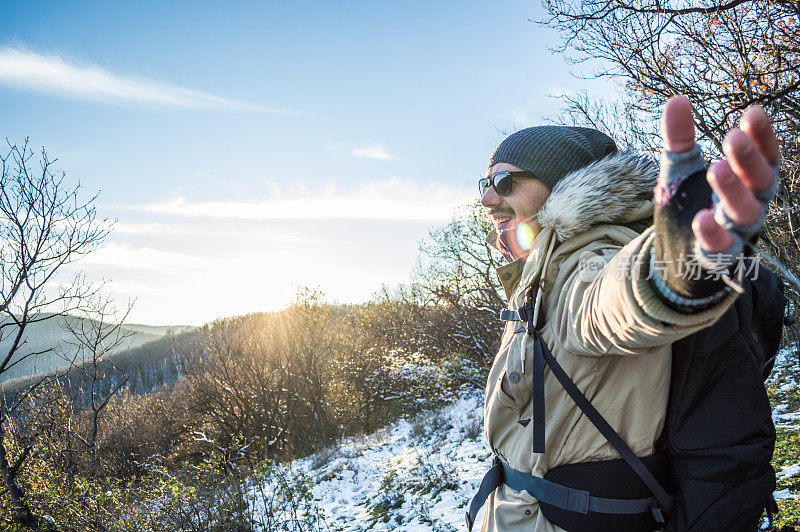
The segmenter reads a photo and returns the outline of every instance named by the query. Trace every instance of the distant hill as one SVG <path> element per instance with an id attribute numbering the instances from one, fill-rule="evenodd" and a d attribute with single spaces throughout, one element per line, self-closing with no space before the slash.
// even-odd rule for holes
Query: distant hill
<path id="1" fill-rule="evenodd" d="M 29 353 L 52 349 L 45 353 L 29 357 L 0 375 L 0 382 L 27 377 L 33 375 L 53 372 L 69 365 L 73 354 L 66 343 L 71 334 L 64 328 L 65 320 L 69 320 L 73 325 L 77 325 L 82 321 L 89 321 L 85 318 L 68 315 L 61 317 L 56 317 L 27 325 L 25 332 L 25 343 L 14 356 L 12 362 Z M 130 334 L 116 351 L 135 348 L 163 337 L 169 333 L 176 334 L 190 330 L 193 327 L 180 325 L 174 326 L 154 326 L 135 324 L 123 324 L 123 331 Z M 0 361 L 5 356 L 13 341 L 13 335 L 8 333 L 0 341 Z M 7 328 L 15 332 L 15 327 Z"/>
<path id="2" fill-rule="evenodd" d="M 181 376 L 175 354 L 184 350 L 196 350 L 202 336 L 199 328 L 188 328 L 182 332 L 174 334 L 170 333 L 141 345 L 117 352 L 101 363 L 98 372 L 100 378 L 96 391 L 102 396 L 108 395 L 120 383 L 123 378 L 127 378 L 129 392 L 137 394 L 146 393 L 163 386 L 171 386 L 177 382 Z M 68 371 L 64 371 L 59 380 L 65 387 L 69 396 L 73 398 L 77 403 L 85 405 L 88 398 L 87 394 L 91 387 L 91 377 L 81 370 L 81 366 L 75 365 Z M 0 400 L 9 400 L 16 394 L 41 381 L 43 374 L 37 374 L 0 382 Z"/>

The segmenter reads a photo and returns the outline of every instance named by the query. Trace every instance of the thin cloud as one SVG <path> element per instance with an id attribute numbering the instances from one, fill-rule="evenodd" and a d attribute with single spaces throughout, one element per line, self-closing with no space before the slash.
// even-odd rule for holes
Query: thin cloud
<path id="1" fill-rule="evenodd" d="M 223 109 L 243 111 L 257 111 L 302 116 L 302 114 L 287 110 L 255 105 L 219 97 L 206 93 L 154 80 L 115 74 L 91 63 L 78 62 L 55 55 L 44 55 L 20 48 L 0 47 L 0 84 L 14 89 L 27 90 L 69 98 L 101 102 L 109 104 L 163 106 L 193 109 Z"/>
<path id="2" fill-rule="evenodd" d="M 421 186 L 395 179 L 370 184 L 351 192 L 340 192 L 334 187 L 312 192 L 303 189 L 298 185 L 292 189 L 299 189 L 290 196 L 281 193 L 279 188 L 275 197 L 260 201 L 230 201 L 192 202 L 180 196 L 166 202 L 140 205 L 119 205 L 114 208 L 180 216 L 260 220 L 317 219 L 373 219 L 396 220 L 449 220 L 455 207 L 474 201 L 475 196 L 470 187 L 451 187 L 440 184 Z"/>
<path id="3" fill-rule="evenodd" d="M 176 269 L 190 270 L 200 267 L 200 257 L 169 251 L 165 251 L 147 247 L 137 247 L 127 244 L 110 242 L 97 250 L 81 258 L 76 264 L 102 266 L 112 266 L 129 269 L 168 271 L 172 271 Z M 203 257 L 202 262 L 207 263 L 212 262 L 212 259 Z"/>
<path id="4" fill-rule="evenodd" d="M 393 159 L 394 157 L 385 151 L 385 148 L 381 145 L 370 145 L 360 148 L 356 149 L 351 152 L 353 155 L 376 159 L 385 160 Z"/>
<path id="5" fill-rule="evenodd" d="M 116 222 L 113 227 L 113 235 L 184 237 L 200 237 L 206 240 L 210 238 L 244 239 L 250 241 L 289 243 L 316 244 L 338 242 L 338 240 L 316 238 L 302 235 L 279 232 L 266 228 L 259 230 L 246 229 L 238 230 L 235 226 L 225 230 L 216 230 L 203 227 L 179 226 L 174 224 L 158 223 L 130 223 Z"/>

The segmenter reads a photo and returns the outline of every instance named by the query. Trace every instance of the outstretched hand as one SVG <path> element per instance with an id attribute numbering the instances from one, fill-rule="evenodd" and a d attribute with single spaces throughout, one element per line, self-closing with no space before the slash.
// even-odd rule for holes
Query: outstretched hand
<path id="1" fill-rule="evenodd" d="M 730 131 L 723 141 L 723 152 L 726 158 L 713 163 L 708 169 L 706 177 L 711 187 L 719 198 L 728 217 L 738 224 L 747 225 L 757 221 L 761 213 L 762 206 L 753 193 L 768 190 L 774 177 L 773 167 L 779 160 L 778 143 L 770 120 L 761 106 L 752 106 L 742 114 L 739 127 Z M 695 144 L 694 126 L 691 104 L 684 96 L 674 96 L 667 102 L 662 117 L 663 136 L 665 144 L 664 149 L 669 152 L 680 153 L 691 150 Z M 734 237 L 730 232 L 718 224 L 711 209 L 706 208 L 699 211 L 693 219 L 692 228 L 695 238 L 707 253 L 723 253 L 731 247 Z"/>

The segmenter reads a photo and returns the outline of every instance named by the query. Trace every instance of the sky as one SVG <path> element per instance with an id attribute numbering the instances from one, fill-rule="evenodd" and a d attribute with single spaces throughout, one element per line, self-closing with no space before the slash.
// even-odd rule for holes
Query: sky
<path id="1" fill-rule="evenodd" d="M 598 96 L 614 93 L 606 83 L 574 77 L 591 73 L 589 67 L 572 65 L 548 49 L 560 44 L 558 34 L 531 21 L 545 16 L 538 1 L 268 2 L 121 2 L 5 0 L 0 25 L 0 105 L 3 115 L 1 135 L 16 144 L 29 137 L 31 145 L 46 151 L 87 196 L 100 192 L 95 202 L 99 215 L 116 222 L 103 247 L 63 271 L 67 277 L 83 271 L 89 281 L 102 281 L 119 303 L 136 300 L 127 321 L 156 325 L 198 325 L 221 317 L 280 309 L 293 302 L 300 287 L 317 287 L 331 303 L 363 302 L 383 286 L 408 281 L 429 228 L 446 224 L 457 207 L 476 200 L 477 182 L 503 133 L 542 123 L 559 112 L 555 95 L 586 90 Z"/>

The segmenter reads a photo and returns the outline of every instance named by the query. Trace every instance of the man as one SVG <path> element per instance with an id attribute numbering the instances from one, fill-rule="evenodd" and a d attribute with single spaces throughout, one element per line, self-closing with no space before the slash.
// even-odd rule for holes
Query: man
<path id="1" fill-rule="evenodd" d="M 507 467 L 540 477 L 559 465 L 619 459 L 617 451 L 587 418 L 550 371 L 543 374 L 544 419 L 536 420 L 536 362 L 531 358 L 533 339 L 526 331 L 522 310 L 533 301 L 533 322 L 556 361 L 638 457 L 651 456 L 664 423 L 669 387 L 672 343 L 715 322 L 738 296 L 734 260 L 761 228 L 766 207 L 776 188 L 777 142 L 768 117 L 760 107 L 750 108 L 722 145 L 726 160 L 715 162 L 705 174 L 697 171 L 705 166 L 695 142 L 691 106 L 684 97 L 673 97 L 666 105 L 662 119 L 665 146 L 660 175 L 654 162 L 630 152 L 618 152 L 611 138 L 593 129 L 552 126 L 529 128 L 510 135 L 495 151 L 482 187 L 482 203 L 496 224 L 495 245 L 513 262 L 497 270 L 516 320 L 508 322 L 488 380 L 485 399 L 485 434 L 494 453 Z M 560 531 L 541 512 L 537 498 L 501 483 L 487 498 L 482 526 L 483 531 Z M 716 196 L 710 209 L 697 180 L 706 178 Z M 715 275 L 688 275 L 687 262 Z M 654 226 L 639 234 L 655 216 Z"/>

